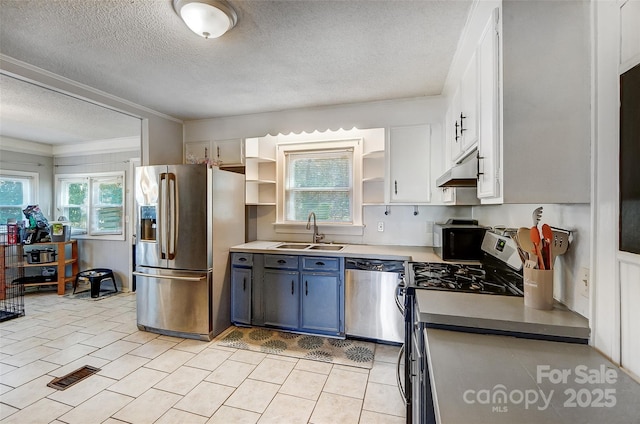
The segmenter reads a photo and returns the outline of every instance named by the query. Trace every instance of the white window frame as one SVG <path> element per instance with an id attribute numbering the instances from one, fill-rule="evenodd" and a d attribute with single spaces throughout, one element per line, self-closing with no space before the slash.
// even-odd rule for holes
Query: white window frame
<path id="1" fill-rule="evenodd" d="M 324 234 L 343 235 L 362 235 L 364 226 L 362 220 L 362 167 L 361 163 L 363 138 L 325 139 L 318 140 L 309 135 L 309 140 L 305 140 L 289 142 L 279 140 L 277 147 L 277 183 L 276 206 L 276 218 L 275 229 L 277 233 L 309 233 L 306 229 L 306 221 L 286 221 L 286 173 L 287 161 L 286 157 L 288 153 L 314 152 L 353 149 L 352 178 L 352 222 L 346 223 L 334 223 L 318 222 L 319 231 Z"/>
<path id="2" fill-rule="evenodd" d="M 55 186 L 56 200 L 55 207 L 60 215 L 63 207 L 62 200 L 63 193 L 62 188 L 62 183 L 69 181 L 86 181 L 88 185 L 87 204 L 87 224 L 86 233 L 73 233 L 73 237 L 79 239 L 121 240 L 125 240 L 126 234 L 126 206 L 127 201 L 126 197 L 127 193 L 125 175 L 125 171 L 116 171 L 112 172 L 106 172 L 82 174 L 55 174 Z M 92 233 L 93 208 L 97 207 L 93 204 L 94 191 L 93 182 L 102 178 L 120 178 L 122 181 L 122 186 L 123 194 L 121 231 L 116 233 Z"/>
<path id="3" fill-rule="evenodd" d="M 29 205 L 37 205 L 39 196 L 39 174 L 36 172 L 16 171 L 12 170 L 0 170 L 0 177 L 5 178 L 12 178 L 29 181 L 29 189 L 28 198 L 24 204 L 25 200 L 24 198 L 23 201 L 22 209 Z M 26 220 L 23 213 L 22 219 Z"/>

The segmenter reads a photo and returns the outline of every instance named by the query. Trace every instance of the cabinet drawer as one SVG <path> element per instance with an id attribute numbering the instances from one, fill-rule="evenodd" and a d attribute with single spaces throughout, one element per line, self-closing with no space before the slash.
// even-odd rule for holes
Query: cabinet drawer
<path id="1" fill-rule="evenodd" d="M 235 266 L 252 266 L 253 264 L 253 254 L 251 253 L 232 253 L 232 265 Z"/>
<path id="2" fill-rule="evenodd" d="M 264 257 L 264 266 L 269 268 L 292 269 L 298 269 L 298 256 L 290 255 L 274 255 L 266 254 Z"/>
<path id="3" fill-rule="evenodd" d="M 341 258 L 329 257 L 316 257 L 311 256 L 302 258 L 304 270 L 312 270 L 317 271 L 321 270 L 328 271 L 338 271 L 340 268 L 340 264 Z"/>

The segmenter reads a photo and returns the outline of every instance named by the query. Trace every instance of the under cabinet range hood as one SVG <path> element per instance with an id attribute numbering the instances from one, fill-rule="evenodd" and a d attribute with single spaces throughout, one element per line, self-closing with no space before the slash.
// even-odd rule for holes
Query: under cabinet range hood
<path id="1" fill-rule="evenodd" d="M 467 156 L 435 180 L 438 187 L 477 187 L 478 171 L 478 159 L 476 149 Z"/>

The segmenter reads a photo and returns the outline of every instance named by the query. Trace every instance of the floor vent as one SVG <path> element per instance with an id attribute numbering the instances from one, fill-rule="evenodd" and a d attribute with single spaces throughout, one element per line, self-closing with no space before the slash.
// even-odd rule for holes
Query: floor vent
<path id="1" fill-rule="evenodd" d="M 84 366 L 64 376 L 53 379 L 47 386 L 59 390 L 64 390 L 101 370 L 95 367 L 89 366 Z"/>

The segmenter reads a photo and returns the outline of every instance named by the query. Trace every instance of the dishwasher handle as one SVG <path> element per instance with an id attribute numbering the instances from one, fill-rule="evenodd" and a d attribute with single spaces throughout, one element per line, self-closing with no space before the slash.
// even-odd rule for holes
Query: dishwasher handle
<path id="1" fill-rule="evenodd" d="M 396 288 L 395 295 L 395 302 L 398 309 L 404 318 L 405 312 L 405 308 L 402 301 L 400 300 L 400 296 L 404 297 L 406 290 L 405 278 L 403 276 L 398 284 Z"/>

